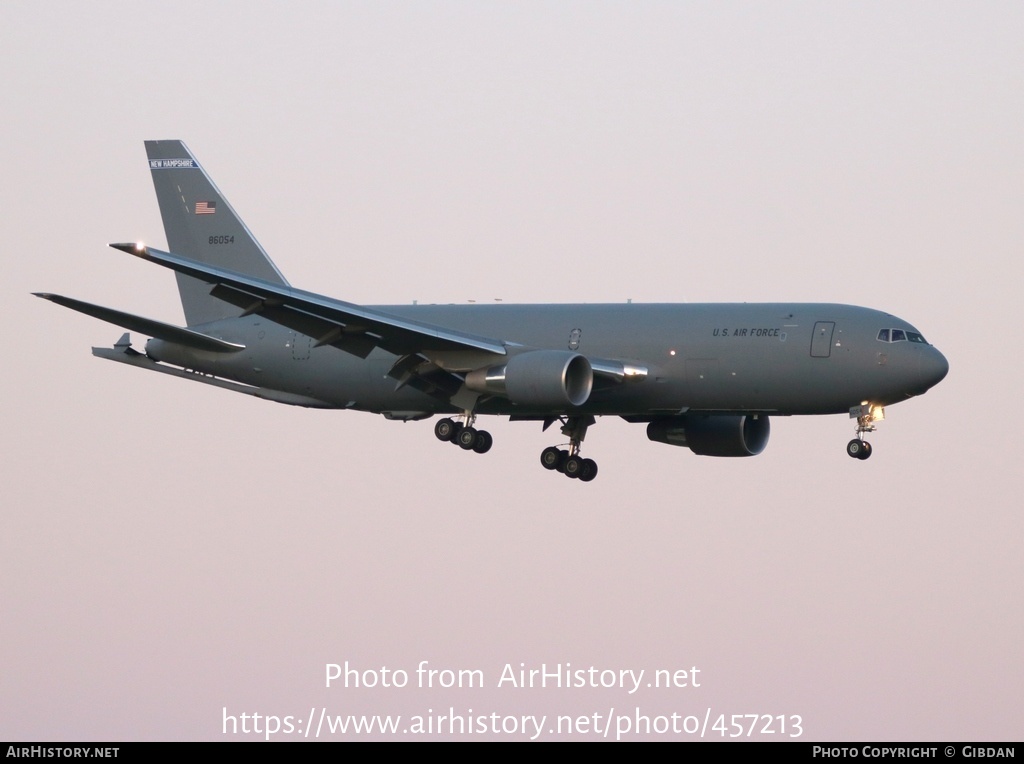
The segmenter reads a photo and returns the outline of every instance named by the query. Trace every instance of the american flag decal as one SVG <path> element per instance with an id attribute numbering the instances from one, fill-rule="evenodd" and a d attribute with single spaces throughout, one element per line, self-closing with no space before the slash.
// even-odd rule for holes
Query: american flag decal
<path id="1" fill-rule="evenodd" d="M 215 214 L 216 210 L 216 202 L 212 201 L 198 201 L 195 205 L 195 214 L 198 215 Z"/>

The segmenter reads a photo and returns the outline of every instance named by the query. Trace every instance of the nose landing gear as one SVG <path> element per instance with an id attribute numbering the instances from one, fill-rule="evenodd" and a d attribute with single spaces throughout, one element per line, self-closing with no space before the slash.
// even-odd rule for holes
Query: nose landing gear
<path id="1" fill-rule="evenodd" d="M 868 459 L 872 453 L 872 447 L 870 443 L 863 439 L 863 434 L 876 431 L 875 422 L 884 420 L 884 407 L 866 403 L 850 409 L 850 418 L 857 418 L 856 438 L 848 442 L 846 449 L 847 453 L 850 457 L 862 460 Z"/>

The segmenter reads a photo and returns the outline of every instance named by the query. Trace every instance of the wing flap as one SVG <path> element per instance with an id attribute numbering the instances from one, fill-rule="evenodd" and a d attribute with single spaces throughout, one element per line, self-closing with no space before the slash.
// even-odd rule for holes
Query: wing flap
<path id="1" fill-rule="evenodd" d="M 251 290 L 245 290 L 219 283 L 211 291 L 211 295 L 243 309 L 243 315 L 258 314 L 273 322 L 313 338 L 316 346 L 331 345 L 365 359 L 381 342 L 377 335 L 368 335 L 358 327 L 343 324 L 284 304 L 278 299 L 265 299 Z"/>

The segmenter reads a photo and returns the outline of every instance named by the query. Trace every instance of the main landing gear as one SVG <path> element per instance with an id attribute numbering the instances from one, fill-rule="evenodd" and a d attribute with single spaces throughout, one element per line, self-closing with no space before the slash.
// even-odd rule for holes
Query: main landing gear
<path id="1" fill-rule="evenodd" d="M 850 457 L 862 460 L 868 459 L 872 453 L 872 445 L 863 438 L 864 434 L 876 431 L 875 422 L 884 420 L 884 407 L 864 403 L 860 406 L 851 408 L 849 417 L 857 419 L 856 436 L 853 440 L 849 441 L 846 448 L 847 453 Z"/>
<path id="2" fill-rule="evenodd" d="M 547 447 L 541 454 L 540 458 L 542 466 L 546 469 L 558 471 L 570 478 L 578 479 L 584 482 L 589 482 L 596 477 L 598 470 L 595 460 L 580 457 L 580 448 L 588 427 L 595 422 L 594 416 L 569 417 L 563 421 L 564 425 L 561 429 L 562 433 L 570 438 L 568 451 L 555 446 Z"/>
<path id="3" fill-rule="evenodd" d="M 490 450 L 493 444 L 493 438 L 489 432 L 476 429 L 472 426 L 475 421 L 475 415 L 465 413 L 466 423 L 459 422 L 447 417 L 440 420 L 435 424 L 434 431 L 435 435 L 439 440 L 455 444 L 464 450 L 471 451 L 482 454 Z"/>

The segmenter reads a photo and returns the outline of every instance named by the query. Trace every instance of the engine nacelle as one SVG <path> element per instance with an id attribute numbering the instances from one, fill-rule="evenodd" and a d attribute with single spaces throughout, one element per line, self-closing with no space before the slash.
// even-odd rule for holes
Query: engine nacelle
<path id="1" fill-rule="evenodd" d="M 555 411 L 570 407 L 582 406 L 588 400 L 593 384 L 593 372 L 587 357 L 569 351 L 551 350 L 534 350 L 512 356 L 504 365 L 475 370 L 466 375 L 466 386 L 475 392 L 494 393 L 506 396 L 515 404 L 544 411 Z"/>
<path id="2" fill-rule="evenodd" d="M 651 440 L 672 445 L 689 447 L 695 454 L 722 457 L 751 456 L 762 453 L 770 437 L 770 423 L 767 415 L 684 415 L 676 417 L 668 417 L 654 420 L 648 425 L 647 434 Z"/>

